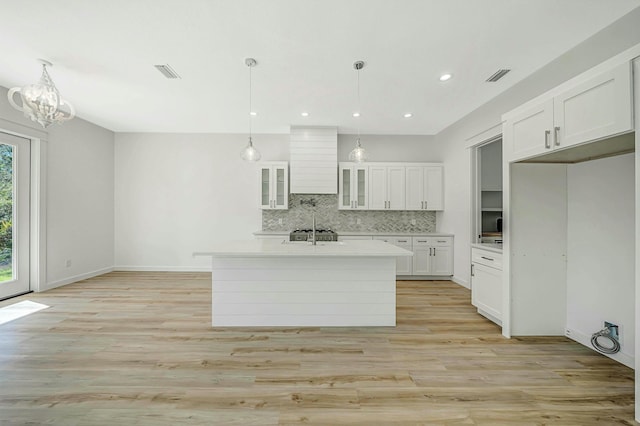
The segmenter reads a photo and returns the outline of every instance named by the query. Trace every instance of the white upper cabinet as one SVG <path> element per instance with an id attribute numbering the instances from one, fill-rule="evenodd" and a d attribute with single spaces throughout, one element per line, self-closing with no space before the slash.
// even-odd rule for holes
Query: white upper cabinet
<path id="1" fill-rule="evenodd" d="M 369 210 L 405 210 L 405 167 L 397 165 L 392 166 L 379 164 L 369 164 Z"/>
<path id="2" fill-rule="evenodd" d="M 265 162 L 260 165 L 259 173 L 260 189 L 260 207 L 263 209 L 288 209 L 288 162 Z"/>
<path id="3" fill-rule="evenodd" d="M 631 130 L 633 126 L 632 117 L 632 100 L 631 65 L 627 63 L 617 67 L 555 97 L 554 102 L 554 147 L 564 147 L 598 139 Z"/>
<path id="4" fill-rule="evenodd" d="M 406 203 L 406 210 L 443 210 L 443 170 L 442 166 L 408 166 L 405 168 L 406 176 L 405 195 Z"/>
<path id="5" fill-rule="evenodd" d="M 368 166 L 354 163 L 339 163 L 339 189 L 338 191 L 339 209 L 345 210 L 368 209 Z"/>
<path id="6" fill-rule="evenodd" d="M 627 132 L 633 129 L 631 89 L 631 64 L 625 63 L 562 92 L 553 97 L 543 99 L 529 107 L 512 113 L 505 114 L 504 133 L 507 160 L 514 161 L 532 157 L 549 152 Z"/>

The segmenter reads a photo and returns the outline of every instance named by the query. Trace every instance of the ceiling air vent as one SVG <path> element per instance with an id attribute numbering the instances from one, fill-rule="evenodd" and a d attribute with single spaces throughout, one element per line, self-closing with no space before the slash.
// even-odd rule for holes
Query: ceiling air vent
<path id="1" fill-rule="evenodd" d="M 177 79 L 182 78 L 167 64 L 163 64 L 165 65 L 155 65 L 153 66 L 167 78 L 170 79 Z"/>
<path id="2" fill-rule="evenodd" d="M 501 69 L 497 71 L 486 80 L 486 82 L 495 82 L 499 80 L 503 77 L 509 72 L 512 71 L 509 69 Z"/>

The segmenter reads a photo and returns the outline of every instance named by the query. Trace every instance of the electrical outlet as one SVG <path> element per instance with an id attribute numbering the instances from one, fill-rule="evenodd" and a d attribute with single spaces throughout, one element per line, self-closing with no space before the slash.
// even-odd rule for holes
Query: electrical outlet
<path id="1" fill-rule="evenodd" d="M 356 220 L 356 224 L 360 225 L 362 222 L 360 218 L 357 218 Z"/>
<path id="2" fill-rule="evenodd" d="M 65 263 L 65 267 L 67 267 L 68 268 L 72 266 L 72 262 L 71 259 L 67 259 Z"/>
<path id="3" fill-rule="evenodd" d="M 417 223 L 415 219 L 411 219 L 410 223 L 412 224 L 410 225 L 416 225 L 416 223 Z"/>
<path id="4" fill-rule="evenodd" d="M 622 342 L 622 337 L 621 328 L 619 325 L 611 323 L 612 322 L 605 321 L 604 323 L 604 327 L 610 329 L 611 331 L 611 336 L 617 338 L 617 339 L 621 344 Z"/>
<path id="5" fill-rule="evenodd" d="M 283 225 L 283 219 L 281 218 L 280 217 L 278 221 L 279 225 Z"/>

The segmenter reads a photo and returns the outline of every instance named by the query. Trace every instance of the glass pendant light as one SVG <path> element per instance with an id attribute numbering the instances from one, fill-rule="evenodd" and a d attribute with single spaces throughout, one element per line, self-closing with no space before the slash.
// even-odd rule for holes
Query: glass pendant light
<path id="1" fill-rule="evenodd" d="M 364 67 L 365 63 L 362 61 L 357 61 L 352 65 L 357 72 L 357 88 L 358 110 L 354 115 L 358 121 L 358 136 L 356 140 L 356 147 L 350 152 L 349 157 L 349 161 L 359 163 L 364 162 L 368 159 L 368 155 L 365 149 L 361 146 L 360 137 L 360 122 L 361 118 L 360 109 L 360 70 Z"/>
<path id="2" fill-rule="evenodd" d="M 245 63 L 249 69 L 249 140 L 247 145 L 242 152 L 241 156 L 242 160 L 255 162 L 260 160 L 261 156 L 260 152 L 253 146 L 252 135 L 252 118 L 253 114 L 252 109 L 251 82 L 251 69 L 258 64 L 255 59 L 251 58 L 246 58 Z"/>
<path id="3" fill-rule="evenodd" d="M 37 60 L 42 64 L 42 74 L 40 79 L 37 83 L 21 87 L 15 87 L 9 90 L 8 95 L 9 103 L 16 109 L 23 112 L 24 116 L 38 123 L 44 128 L 46 128 L 53 124 L 60 124 L 71 119 L 75 116 L 75 111 L 72 105 L 61 97 L 59 92 L 47 71 L 46 66 L 53 67 L 51 63 L 42 59 Z M 15 93 L 19 93 L 22 101 L 22 106 L 17 105 L 13 98 Z"/>

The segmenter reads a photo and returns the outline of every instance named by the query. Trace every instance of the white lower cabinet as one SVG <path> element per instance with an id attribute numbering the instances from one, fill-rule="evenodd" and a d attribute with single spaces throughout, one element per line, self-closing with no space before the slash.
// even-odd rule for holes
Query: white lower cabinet
<path id="1" fill-rule="evenodd" d="M 373 240 L 380 240 L 404 249 L 412 251 L 412 240 L 410 236 L 374 236 Z M 412 275 L 413 271 L 413 258 L 409 256 L 396 258 L 396 276 L 405 276 Z"/>
<path id="2" fill-rule="evenodd" d="M 412 237 L 412 245 L 414 254 L 413 258 L 412 275 L 438 276 L 449 276 L 453 275 L 453 237 Z"/>
<path id="3" fill-rule="evenodd" d="M 502 315 L 502 254 L 477 248 L 472 248 L 471 279 L 472 304 L 477 307 L 480 314 L 501 325 Z"/>

